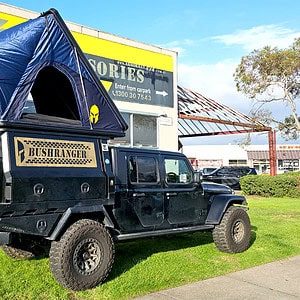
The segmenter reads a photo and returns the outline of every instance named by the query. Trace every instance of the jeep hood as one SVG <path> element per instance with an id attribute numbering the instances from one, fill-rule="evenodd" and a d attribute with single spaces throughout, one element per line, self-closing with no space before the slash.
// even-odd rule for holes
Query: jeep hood
<path id="1" fill-rule="evenodd" d="M 203 186 L 204 193 L 215 194 L 232 194 L 234 193 L 232 189 L 229 187 L 225 185 L 211 182 L 207 182 L 203 181 L 202 184 L 202 188 Z"/>

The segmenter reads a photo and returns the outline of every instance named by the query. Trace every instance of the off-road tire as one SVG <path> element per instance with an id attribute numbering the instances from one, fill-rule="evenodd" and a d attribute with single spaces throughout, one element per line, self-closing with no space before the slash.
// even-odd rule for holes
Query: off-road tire
<path id="1" fill-rule="evenodd" d="M 1 246 L 2 250 L 4 251 L 6 255 L 14 259 L 30 259 L 35 257 L 35 254 L 32 252 L 25 250 L 13 247 L 14 246 L 3 245 L 5 246 Z"/>
<path id="2" fill-rule="evenodd" d="M 69 289 L 76 291 L 94 288 L 105 280 L 111 270 L 114 259 L 114 244 L 111 236 L 102 224 L 96 221 L 88 219 L 82 219 L 71 225 L 65 232 L 58 241 L 52 241 L 49 255 L 50 261 L 50 265 L 53 275 L 60 284 Z"/>
<path id="3" fill-rule="evenodd" d="M 225 212 L 221 221 L 219 225 L 216 225 L 213 231 L 213 239 L 216 246 L 219 250 L 223 252 L 234 253 L 239 253 L 247 250 L 250 244 L 251 236 L 251 226 L 249 217 L 247 213 L 244 209 L 240 207 L 230 206 Z"/>

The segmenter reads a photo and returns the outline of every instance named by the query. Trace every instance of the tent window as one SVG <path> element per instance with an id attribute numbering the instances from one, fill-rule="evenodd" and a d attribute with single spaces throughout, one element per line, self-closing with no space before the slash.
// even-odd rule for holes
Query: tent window
<path id="1" fill-rule="evenodd" d="M 74 120 L 80 120 L 79 114 L 77 106 L 75 97 L 72 86 L 68 78 L 64 74 L 53 67 L 49 66 L 44 68 L 39 72 L 31 90 L 31 93 L 36 113 L 46 115 L 63 118 Z"/>

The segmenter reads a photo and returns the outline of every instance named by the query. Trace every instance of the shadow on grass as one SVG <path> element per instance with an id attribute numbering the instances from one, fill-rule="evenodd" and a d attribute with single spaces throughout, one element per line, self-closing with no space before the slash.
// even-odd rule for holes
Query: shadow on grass
<path id="1" fill-rule="evenodd" d="M 120 243 L 116 244 L 116 249 L 115 260 L 114 265 L 110 274 L 107 280 L 108 281 L 112 280 L 132 268 L 137 264 L 145 260 L 153 254 L 195 247 L 207 244 L 213 243 L 213 240 L 211 232 L 196 232 L 198 233 L 187 234 L 171 235 L 163 237 L 150 238 L 140 239 L 135 241 Z"/>
<path id="2" fill-rule="evenodd" d="M 116 249 L 114 265 L 111 272 L 106 280 L 107 281 L 113 280 L 154 254 L 196 247 L 214 243 L 211 232 L 207 231 L 202 232 L 188 233 L 182 234 L 170 235 L 162 237 L 148 238 L 140 239 L 132 241 L 122 242 L 115 244 L 115 251 Z M 40 253 L 31 260 L 38 260 L 46 258 L 49 254 L 49 248 L 45 248 L 46 251 Z M 250 247 L 253 245 L 256 239 L 256 235 L 257 227 L 251 225 L 251 238 Z"/>
<path id="3" fill-rule="evenodd" d="M 256 236 L 257 227 L 255 226 L 251 226 L 251 238 L 249 248 L 252 247 L 252 246 L 254 243 L 256 239 L 257 235 Z"/>
<path id="4" fill-rule="evenodd" d="M 158 253 L 190 248 L 214 243 L 211 232 L 197 232 L 190 234 L 181 234 L 162 237 L 140 239 L 134 241 L 119 243 L 115 245 L 116 251 L 115 256 L 115 260 L 112 271 L 108 277 L 107 281 L 113 280 L 115 278 L 126 272 L 152 255 Z M 251 239 L 249 248 L 255 243 L 257 227 L 251 225 Z"/>

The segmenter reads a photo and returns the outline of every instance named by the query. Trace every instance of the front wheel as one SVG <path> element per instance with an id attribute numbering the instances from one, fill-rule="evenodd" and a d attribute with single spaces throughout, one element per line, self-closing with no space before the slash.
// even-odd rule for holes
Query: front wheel
<path id="1" fill-rule="evenodd" d="M 53 241 L 51 245 L 50 254 L 50 266 L 53 274 L 57 281 L 65 287 L 75 291 L 93 288 L 103 282 L 111 270 L 114 258 L 114 244 L 110 235 L 103 225 L 93 220 L 87 219 L 82 219 L 70 226 L 58 241 Z"/>
<path id="2" fill-rule="evenodd" d="M 239 207 L 232 206 L 227 209 L 219 225 L 216 225 L 213 231 L 213 239 L 216 246 L 220 251 L 231 253 L 239 253 L 247 250 L 250 244 L 251 236 L 251 226 L 249 217 L 247 213 L 243 208 Z"/>

